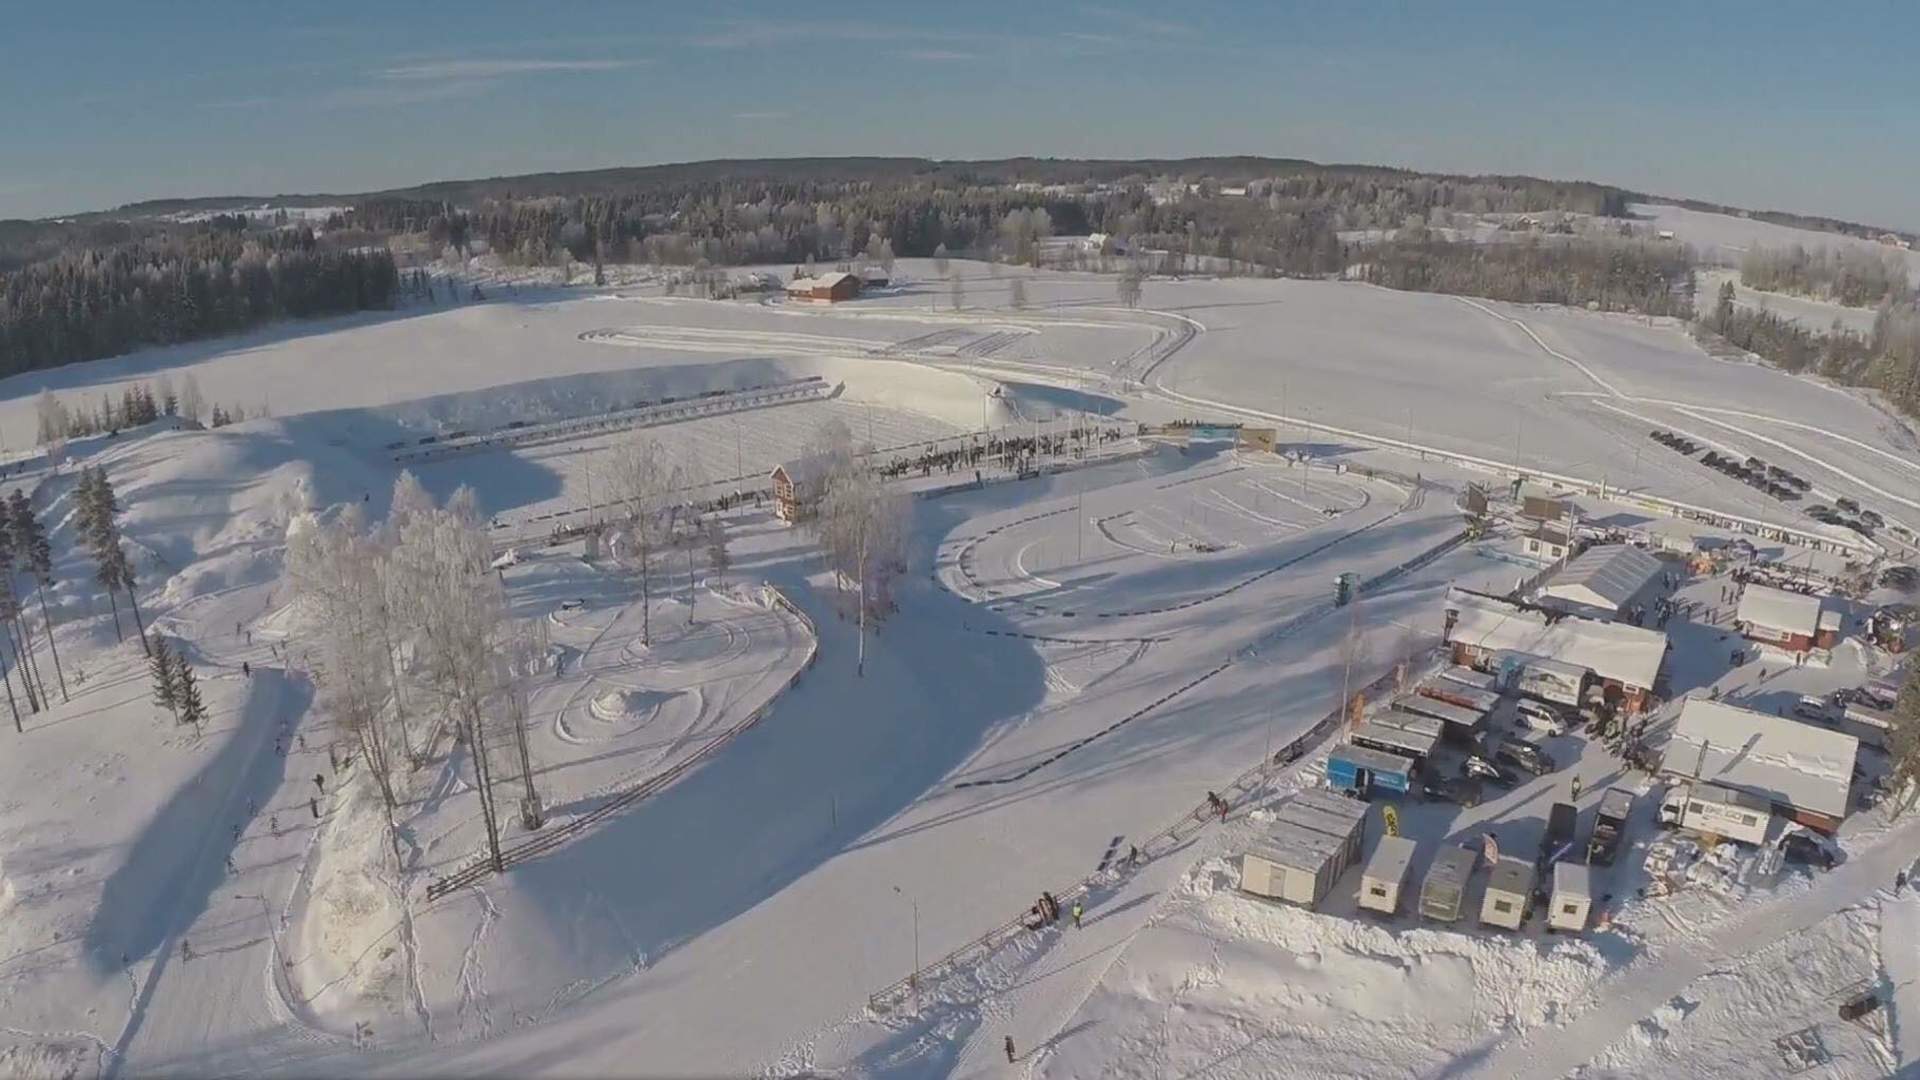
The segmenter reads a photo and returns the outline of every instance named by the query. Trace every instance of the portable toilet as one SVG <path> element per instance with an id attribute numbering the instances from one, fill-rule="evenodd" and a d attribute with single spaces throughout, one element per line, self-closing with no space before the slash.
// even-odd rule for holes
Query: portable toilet
<path id="1" fill-rule="evenodd" d="M 1358 903 L 1361 908 L 1391 915 L 1397 914 L 1401 895 L 1407 880 L 1417 845 L 1414 840 L 1403 836 L 1383 835 L 1363 869 Z"/>
<path id="2" fill-rule="evenodd" d="M 1552 893 L 1548 921 L 1548 929 L 1580 932 L 1586 928 L 1592 908 L 1591 871 L 1586 864 L 1562 861 L 1554 864 Z"/>
<path id="3" fill-rule="evenodd" d="M 1459 920 L 1464 911 L 1466 890 L 1478 860 L 1478 851 L 1449 845 L 1438 854 L 1423 880 L 1419 901 L 1421 914 L 1424 918 L 1450 922 Z"/>
<path id="4" fill-rule="evenodd" d="M 1480 921 L 1484 924 L 1516 930 L 1524 923 L 1530 903 L 1534 880 L 1534 867 L 1529 861 L 1508 857 L 1501 859 L 1491 868 L 1483 900 Z"/>

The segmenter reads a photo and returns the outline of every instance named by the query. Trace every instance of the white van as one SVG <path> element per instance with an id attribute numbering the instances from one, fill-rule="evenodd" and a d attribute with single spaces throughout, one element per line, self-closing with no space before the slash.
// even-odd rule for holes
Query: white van
<path id="1" fill-rule="evenodd" d="M 1559 713 L 1544 704 L 1524 699 L 1516 703 L 1515 720 L 1522 727 L 1544 735 L 1557 736 L 1565 734 L 1567 729 L 1566 721 Z"/>

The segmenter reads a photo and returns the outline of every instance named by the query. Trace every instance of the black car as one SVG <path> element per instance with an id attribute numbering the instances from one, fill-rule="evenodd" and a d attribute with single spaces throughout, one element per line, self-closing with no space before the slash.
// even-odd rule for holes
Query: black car
<path id="1" fill-rule="evenodd" d="M 1558 767 L 1549 754 L 1532 744 L 1505 739 L 1494 750 L 1494 760 L 1538 776 L 1544 776 L 1554 771 Z"/>
<path id="2" fill-rule="evenodd" d="M 1420 793 L 1425 800 L 1452 803 L 1465 807 L 1476 807 L 1482 799 L 1482 788 L 1479 780 L 1466 776 L 1446 777 L 1429 774 L 1421 780 Z"/>
<path id="3" fill-rule="evenodd" d="M 1518 782 L 1518 777 L 1510 770 L 1485 757 L 1475 754 L 1463 758 L 1458 772 L 1461 778 L 1483 781 L 1502 788 L 1513 788 Z"/>

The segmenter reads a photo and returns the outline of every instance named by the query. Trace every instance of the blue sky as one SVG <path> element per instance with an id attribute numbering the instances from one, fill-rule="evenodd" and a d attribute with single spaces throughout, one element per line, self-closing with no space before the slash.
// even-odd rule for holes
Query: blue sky
<path id="1" fill-rule="evenodd" d="M 1470 172 L 1525 172 L 1920 229 L 1920 4 L 1582 3 L 1342 3 L 936 3 L 486 3 L 271 3 L 0 0 L 0 216 L 43 216 L 165 196 L 357 191 L 431 180 L 722 157 L 893 154 L 956 158 L 1018 155 L 1136 157 L 1244 153 Z"/>

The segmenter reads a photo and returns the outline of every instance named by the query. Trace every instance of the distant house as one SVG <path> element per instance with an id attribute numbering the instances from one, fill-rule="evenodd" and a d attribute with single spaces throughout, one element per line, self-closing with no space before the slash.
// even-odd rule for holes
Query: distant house
<path id="1" fill-rule="evenodd" d="M 1644 607 L 1666 571 L 1659 560 L 1633 547 L 1625 545 L 1603 545 L 1591 548 L 1576 557 L 1550 579 L 1539 591 L 1537 602 L 1543 606 L 1568 613 L 1610 621 L 1628 615 L 1635 607 Z"/>
<path id="2" fill-rule="evenodd" d="M 890 282 L 889 272 L 882 266 L 868 266 L 861 271 L 860 282 L 862 290 L 867 289 L 884 288 L 888 286 Z"/>
<path id="3" fill-rule="evenodd" d="M 1832 648 L 1837 642 L 1840 624 L 1837 611 L 1830 620 L 1823 617 L 1821 598 L 1749 582 L 1744 588 L 1735 615 L 1736 625 L 1747 639 L 1792 652 L 1807 652 L 1814 648 Z"/>
<path id="4" fill-rule="evenodd" d="M 811 516 L 823 493 L 830 464 L 828 457 L 817 455 L 783 463 L 773 470 L 771 478 L 777 519 L 788 522 L 797 522 Z"/>
<path id="5" fill-rule="evenodd" d="M 1802 824 L 1831 833 L 1846 817 L 1859 740 L 1854 736 L 1819 726 L 1695 697 L 1684 701 L 1661 765 L 1661 772 L 1673 777 L 1707 782 L 1766 799 L 1781 813 Z"/>
<path id="6" fill-rule="evenodd" d="M 1567 558 L 1572 552 L 1574 541 L 1573 535 L 1565 525 L 1549 521 L 1541 521 L 1533 526 L 1520 541 L 1522 551 L 1528 556 L 1548 562 L 1555 562 Z"/>
<path id="7" fill-rule="evenodd" d="M 811 277 L 794 278 L 786 284 L 786 293 L 789 299 L 828 302 L 838 302 L 857 298 L 861 288 L 861 279 L 850 272 L 838 271 Z"/>

